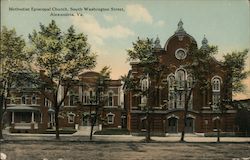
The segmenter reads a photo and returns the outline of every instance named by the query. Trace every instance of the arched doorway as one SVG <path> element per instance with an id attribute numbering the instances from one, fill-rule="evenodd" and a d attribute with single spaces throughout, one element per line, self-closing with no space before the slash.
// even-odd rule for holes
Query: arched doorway
<path id="1" fill-rule="evenodd" d="M 194 118 L 190 117 L 189 116 L 186 120 L 185 127 L 185 132 L 188 133 L 193 133 L 194 131 Z"/>
<path id="2" fill-rule="evenodd" d="M 170 117 L 172 118 L 168 118 L 167 129 L 168 133 L 177 133 L 178 131 L 178 119 L 175 117 Z"/>

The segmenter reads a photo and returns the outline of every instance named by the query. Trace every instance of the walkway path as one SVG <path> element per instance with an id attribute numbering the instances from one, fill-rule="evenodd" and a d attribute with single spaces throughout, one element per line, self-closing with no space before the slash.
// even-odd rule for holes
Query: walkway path
<path id="1" fill-rule="evenodd" d="M 55 136 L 55 134 L 19 134 L 21 133 L 16 134 L 8 133 L 9 134 L 4 134 L 4 140 L 9 141 L 56 141 Z M 93 135 L 93 141 L 96 142 L 143 142 L 144 140 L 144 136 L 121 135 L 120 135 Z M 61 134 L 60 137 L 60 141 L 66 141 L 85 142 L 89 142 L 89 134 L 87 134 L 87 136 L 85 131 L 84 134 L 80 134 L 83 132 L 79 132 L 72 135 L 65 134 Z M 185 141 L 188 142 L 215 142 L 217 141 L 217 137 L 209 137 L 199 136 L 192 134 L 187 134 L 185 137 Z M 181 139 L 179 135 L 169 135 L 165 137 L 152 137 L 153 142 L 177 142 Z M 233 142 L 231 143 L 241 142 L 250 143 L 250 137 L 221 137 L 221 142 Z"/>

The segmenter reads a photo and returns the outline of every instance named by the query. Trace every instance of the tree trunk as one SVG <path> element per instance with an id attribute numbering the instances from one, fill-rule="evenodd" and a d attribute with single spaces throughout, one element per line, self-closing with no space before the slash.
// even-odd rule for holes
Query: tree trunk
<path id="1" fill-rule="evenodd" d="M 59 108 L 57 107 L 55 107 L 55 118 L 56 132 L 56 139 L 59 140 L 60 139 L 60 135 L 58 134 L 60 134 L 59 129 L 59 117 L 58 119 L 59 112 Z"/>
<path id="2" fill-rule="evenodd" d="M 188 104 L 191 97 L 192 91 L 193 91 L 193 87 L 192 86 L 189 92 L 188 91 L 187 84 L 185 84 L 186 91 L 185 95 L 185 99 L 184 112 L 183 124 L 181 136 L 180 142 L 184 142 L 185 132 L 186 122 L 188 110 Z"/>
<path id="3" fill-rule="evenodd" d="M 183 122 L 183 126 L 181 136 L 180 142 L 184 142 L 185 133 L 185 129 L 186 125 L 185 126 L 186 122 L 187 114 L 187 110 L 185 106 L 184 117 Z"/>
<path id="4" fill-rule="evenodd" d="M 95 108 L 95 115 L 93 121 L 91 121 L 91 128 L 90 137 L 90 141 L 92 141 L 93 134 L 93 130 L 96 122 L 97 121 L 98 111 L 99 106 Z"/>
<path id="5" fill-rule="evenodd" d="M 221 131 L 220 126 L 220 119 L 218 119 L 217 124 L 217 141 L 219 144 L 220 140 L 220 129 Z"/>
<path id="6" fill-rule="evenodd" d="M 146 132 L 145 139 L 147 143 L 151 141 L 151 136 L 150 133 L 151 131 L 150 128 L 151 130 L 150 125 L 150 114 L 148 110 L 147 113 L 146 117 L 147 119 L 146 118 L 147 122 L 146 120 L 147 124 L 147 128 Z"/>
<path id="7" fill-rule="evenodd" d="M 3 120 L 4 106 L 4 101 L 3 103 L 4 99 L 4 95 L 1 95 L 0 98 L 0 140 L 3 139 L 3 135 L 2 131 L 3 127 L 2 124 L 3 126 Z"/>

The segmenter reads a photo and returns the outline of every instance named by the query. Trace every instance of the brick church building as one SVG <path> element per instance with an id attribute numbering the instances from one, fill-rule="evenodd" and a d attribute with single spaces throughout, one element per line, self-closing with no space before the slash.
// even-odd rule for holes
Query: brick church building
<path id="1" fill-rule="evenodd" d="M 179 21 L 177 31 L 168 39 L 162 48 L 158 36 L 155 42 L 154 52 L 158 57 L 160 65 L 164 64 L 168 69 L 164 70 L 165 77 L 162 78 L 160 86 L 151 86 L 150 89 L 155 91 L 156 94 L 148 102 L 152 107 L 150 113 L 151 117 L 151 131 L 155 134 L 176 133 L 181 132 L 183 125 L 183 117 L 185 101 L 185 96 L 184 89 L 181 84 L 187 81 L 187 86 L 192 83 L 193 79 L 190 73 L 184 67 L 187 62 L 193 61 L 186 47 L 192 43 L 190 42 L 195 42 L 196 46 L 198 47 L 195 39 L 184 30 L 182 21 Z M 232 95 L 225 92 L 226 88 L 231 85 L 226 83 L 225 79 L 227 75 L 227 69 L 221 62 L 217 61 L 214 57 L 210 57 L 209 64 L 214 67 L 206 78 L 210 82 L 208 88 L 203 92 L 197 87 L 194 88 L 188 105 L 188 112 L 185 127 L 186 132 L 193 133 L 202 133 L 214 131 L 217 127 L 217 121 L 220 120 L 222 132 L 233 132 L 235 128 L 234 124 L 236 112 L 237 111 L 229 108 L 223 116 L 218 116 L 214 109 L 218 108 L 222 98 L 227 97 L 227 99 L 232 99 Z M 127 111 L 127 125 L 130 132 L 135 134 L 139 134 L 146 130 L 145 108 L 142 107 L 145 102 L 145 97 L 136 93 L 132 90 L 126 89 L 126 83 L 124 87 L 125 91 L 125 107 Z M 154 85 L 154 78 L 152 77 L 143 75 L 142 69 L 139 62 L 130 62 L 131 68 L 127 76 L 130 78 L 140 79 L 137 85 L 143 88 L 144 86 Z M 208 43 L 207 39 L 204 37 L 201 47 L 206 47 Z"/>
<path id="2" fill-rule="evenodd" d="M 177 31 L 168 39 L 163 48 L 158 37 L 155 42 L 154 53 L 159 59 L 160 65 L 164 64 L 168 68 L 162 72 L 166 75 L 162 77 L 160 86 L 151 86 L 151 89 L 157 91 L 150 103 L 152 108 L 151 113 L 151 129 L 154 134 L 176 133 L 180 132 L 183 127 L 183 117 L 185 101 L 185 95 L 182 83 L 192 84 L 193 78 L 189 72 L 184 67 L 186 63 L 192 61 L 190 54 L 186 48 L 193 42 L 198 46 L 194 38 L 184 30 L 182 21 L 179 21 Z M 194 88 L 188 105 L 188 112 L 185 126 L 186 132 L 193 133 L 204 133 L 214 131 L 217 127 L 218 119 L 221 123 L 221 129 L 225 132 L 231 132 L 235 131 L 235 123 L 236 110 L 228 108 L 222 117 L 215 112 L 223 97 L 232 100 L 232 93 L 229 94 L 224 91 L 231 85 L 225 79 L 227 75 L 227 68 L 213 57 L 210 57 L 209 64 L 214 67 L 206 78 L 210 82 L 208 88 L 202 92 L 198 87 Z M 10 126 L 10 132 L 44 133 L 49 128 L 55 128 L 54 109 L 50 101 L 43 96 L 34 86 L 28 84 L 21 89 L 16 90 L 15 86 L 11 89 L 7 102 L 7 114 L 4 119 L 4 123 Z M 133 134 L 143 133 L 146 129 L 145 111 L 142 107 L 148 99 L 126 88 L 126 83 L 122 86 L 121 80 L 110 80 L 107 88 L 103 94 L 106 100 L 104 105 L 99 111 L 101 117 L 95 125 L 104 128 L 126 128 Z M 60 128 L 66 127 L 79 129 L 90 126 L 92 117 L 95 112 L 96 105 L 90 101 L 96 96 L 96 83 L 99 73 L 90 71 L 79 75 L 77 82 L 69 91 L 59 115 L 59 120 Z M 154 84 L 152 77 L 146 76 L 142 74 L 139 62 L 130 62 L 131 68 L 127 76 L 136 78 L 140 80 L 137 86 L 143 88 Z M 209 43 L 204 36 L 201 47 L 206 47 Z"/>

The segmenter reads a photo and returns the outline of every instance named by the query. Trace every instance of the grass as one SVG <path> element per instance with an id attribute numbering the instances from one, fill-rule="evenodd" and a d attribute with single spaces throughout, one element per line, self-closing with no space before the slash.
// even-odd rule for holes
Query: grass
<path id="1" fill-rule="evenodd" d="M 113 128 L 111 129 L 104 129 L 100 131 L 97 131 L 93 134 L 98 135 L 129 135 L 130 134 L 128 130 L 127 129 Z"/>

